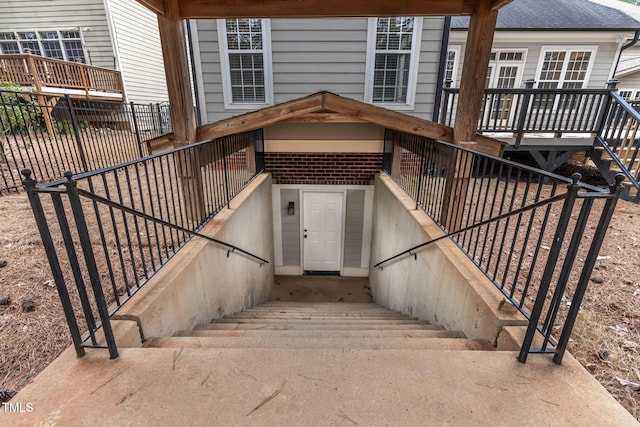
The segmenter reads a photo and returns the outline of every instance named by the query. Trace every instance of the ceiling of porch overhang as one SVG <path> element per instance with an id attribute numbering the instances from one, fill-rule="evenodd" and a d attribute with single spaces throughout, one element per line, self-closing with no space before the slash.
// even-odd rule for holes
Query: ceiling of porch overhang
<path id="1" fill-rule="evenodd" d="M 274 18 L 279 17 L 354 17 L 397 16 L 452 16 L 473 14 L 477 9 L 479 4 L 489 4 L 491 10 L 496 10 L 514 0 L 351 0 L 347 1 L 343 0 L 176 0 L 180 18 L 223 18 L 246 17 Z M 175 0 L 136 0 L 158 14 L 165 14 L 165 3 Z"/>

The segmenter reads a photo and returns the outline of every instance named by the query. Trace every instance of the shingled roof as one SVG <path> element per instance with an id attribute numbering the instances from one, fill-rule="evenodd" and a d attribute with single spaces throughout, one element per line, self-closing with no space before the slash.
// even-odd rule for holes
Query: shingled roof
<path id="1" fill-rule="evenodd" d="M 633 31 L 640 30 L 640 23 L 622 11 L 586 0 L 514 0 L 499 11 L 496 30 L 501 31 L 509 30 L 514 31 L 532 30 L 537 31 L 610 31 L 614 30 Z M 452 18 L 451 26 L 452 30 L 467 30 L 469 23 L 469 17 L 457 16 Z"/>

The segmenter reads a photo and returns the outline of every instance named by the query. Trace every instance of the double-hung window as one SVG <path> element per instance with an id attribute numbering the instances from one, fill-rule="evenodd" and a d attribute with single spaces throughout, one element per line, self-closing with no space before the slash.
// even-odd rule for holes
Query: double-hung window
<path id="1" fill-rule="evenodd" d="M 0 33 L 0 53 L 5 54 L 16 54 L 25 53 L 29 51 L 33 54 L 49 58 L 76 62 L 78 61 L 86 63 L 87 56 L 83 44 L 81 34 L 79 30 L 48 30 L 46 31 L 6 32 Z"/>
<path id="2" fill-rule="evenodd" d="M 241 18 L 239 19 L 227 19 L 218 21 L 218 32 L 220 36 L 221 50 L 221 61 L 223 77 L 223 88 L 226 108 L 253 108 L 257 105 L 269 104 L 273 102 L 270 65 L 271 54 L 269 21 L 265 19 L 253 18 Z"/>
<path id="3" fill-rule="evenodd" d="M 589 75 L 595 56 L 595 47 L 559 48 L 543 48 L 538 73 L 538 88 L 545 88 L 556 89 L 554 88 L 568 89 L 583 88 L 587 86 Z"/>
<path id="4" fill-rule="evenodd" d="M 417 69 L 420 44 L 420 36 L 422 28 L 422 18 L 414 17 L 382 17 L 369 19 L 369 35 L 367 63 L 367 85 L 365 91 L 366 102 L 400 108 L 413 108 L 416 86 Z"/>
<path id="5" fill-rule="evenodd" d="M 457 75 L 458 65 L 460 54 L 460 46 L 453 46 L 449 47 L 445 61 L 444 83 L 448 83 L 447 82 L 451 84 L 451 87 L 455 87 L 456 83 Z"/>

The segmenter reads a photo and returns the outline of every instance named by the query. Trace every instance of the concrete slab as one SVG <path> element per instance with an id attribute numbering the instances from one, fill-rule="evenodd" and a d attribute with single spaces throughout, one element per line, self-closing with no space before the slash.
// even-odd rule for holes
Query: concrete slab
<path id="1" fill-rule="evenodd" d="M 370 291 L 368 278 L 327 276 L 276 276 L 269 301 L 319 302 L 373 303 L 373 301 Z"/>
<path id="2" fill-rule="evenodd" d="M 0 424 L 15 426 L 51 425 L 79 426 L 94 425 L 124 426 L 137 425 L 296 425 L 385 425 L 526 426 L 531 425 L 630 426 L 639 424 L 569 355 L 562 366 L 553 365 L 548 356 L 532 355 L 526 365 L 519 364 L 513 352 L 452 351 L 217 349 L 161 349 L 125 348 L 118 359 L 109 361 L 105 351 L 92 350 L 84 359 L 76 359 L 68 350 L 11 401 L 33 411 L 0 413 Z"/>

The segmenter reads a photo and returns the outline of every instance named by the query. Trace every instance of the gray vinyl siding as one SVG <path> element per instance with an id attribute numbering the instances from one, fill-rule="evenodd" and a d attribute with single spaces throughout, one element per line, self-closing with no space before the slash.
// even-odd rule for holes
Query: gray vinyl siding
<path id="1" fill-rule="evenodd" d="M 96 66 L 115 69 L 115 60 L 103 0 L 0 0 L 0 31 L 24 31 L 72 29 L 78 27 L 83 28 L 83 36 L 90 63 Z"/>
<path id="2" fill-rule="evenodd" d="M 109 9 L 112 19 L 119 54 L 120 66 L 125 83 L 128 101 L 139 103 L 162 102 L 168 100 L 166 82 L 157 19 L 155 14 L 135 1 L 127 0 L 109 0 Z"/>
<path id="3" fill-rule="evenodd" d="M 282 234 L 283 266 L 300 266 L 300 213 L 299 190 L 295 189 L 281 189 L 280 198 L 281 196 L 281 214 Z M 289 216 L 287 210 L 288 204 L 291 200 L 295 203 L 295 215 Z"/>
<path id="4" fill-rule="evenodd" d="M 431 120 L 437 84 L 442 34 L 444 22 L 444 18 L 429 18 L 425 17 L 423 20 L 422 43 L 421 41 L 416 93 L 414 108 L 412 111 L 402 111 L 408 114 L 427 120 Z"/>
<path id="5" fill-rule="evenodd" d="M 626 90 L 633 89 L 637 90 L 640 89 L 640 72 L 638 72 L 616 78 L 619 80 L 619 84 L 616 86 L 621 90 Z"/>
<path id="6" fill-rule="evenodd" d="M 359 101 L 364 101 L 367 48 L 368 18 L 337 18 L 327 19 L 315 18 L 311 19 L 271 19 L 272 61 L 274 103 L 281 103 L 321 91 L 327 91 Z M 224 103 L 218 38 L 215 20 L 197 20 L 197 25 L 206 110 L 206 122 L 213 122 L 241 114 L 248 110 L 225 110 Z M 415 107 L 415 111 L 402 111 L 426 119 L 430 118 L 433 107 L 443 23 L 443 18 L 424 18 Z"/>
<path id="7" fill-rule="evenodd" d="M 527 49 L 526 58 L 522 80 L 522 87 L 527 79 L 533 79 L 537 81 L 538 76 L 537 71 L 543 46 L 545 48 L 556 46 L 560 48 L 579 48 L 580 46 L 591 47 L 597 47 L 595 58 L 587 86 L 587 88 L 604 88 L 608 79 L 610 79 L 612 67 L 616 58 L 616 54 L 618 45 L 615 43 L 601 43 L 587 42 L 583 43 L 562 41 L 562 33 L 559 33 L 557 42 L 544 41 L 546 42 L 515 43 L 495 42 L 492 49 Z M 450 46 L 461 46 L 456 82 L 455 86 L 459 86 L 463 65 L 465 44 L 451 43 Z"/>
<path id="8" fill-rule="evenodd" d="M 351 267 L 360 268 L 362 255 L 365 196 L 365 190 L 347 190 L 344 249 L 344 258 L 343 263 L 344 267 Z"/>

